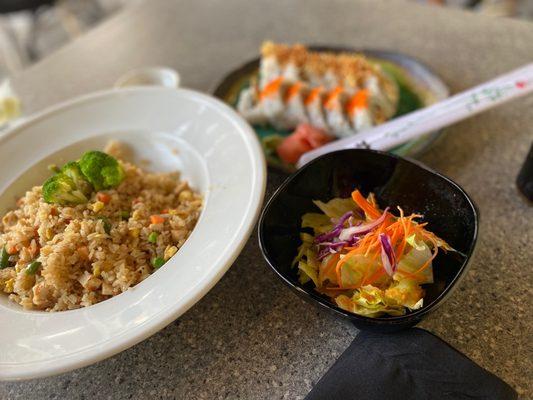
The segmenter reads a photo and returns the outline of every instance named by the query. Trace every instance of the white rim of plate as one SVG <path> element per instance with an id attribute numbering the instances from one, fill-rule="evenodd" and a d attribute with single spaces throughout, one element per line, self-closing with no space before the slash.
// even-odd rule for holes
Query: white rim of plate
<path id="1" fill-rule="evenodd" d="M 214 108 L 230 116 L 243 132 L 246 146 L 249 150 L 254 170 L 254 183 L 255 189 L 241 224 L 234 237 L 236 246 L 222 255 L 215 263 L 220 266 L 198 283 L 194 292 L 180 305 L 162 310 L 143 323 L 121 333 L 118 337 L 128 336 L 127 339 L 116 341 L 117 336 L 100 344 L 96 353 L 95 346 L 70 353 L 62 357 L 50 360 L 21 363 L 6 363 L 0 364 L 0 381 L 9 381 L 22 380 L 46 377 L 59 374 L 90 365 L 115 355 L 139 343 L 157 332 L 175 320 L 186 312 L 213 288 L 232 265 L 241 252 L 249 238 L 257 221 L 263 204 L 266 187 L 266 163 L 261 146 L 253 130 L 248 123 L 229 106 L 212 96 L 188 89 L 173 89 L 155 86 L 121 88 L 120 90 L 110 89 L 89 93 L 55 105 L 26 118 L 23 122 L 0 134 L 0 145 L 26 127 L 52 115 L 87 102 L 96 101 L 103 97 L 121 95 L 132 92 L 169 91 L 180 91 L 209 104 Z"/>

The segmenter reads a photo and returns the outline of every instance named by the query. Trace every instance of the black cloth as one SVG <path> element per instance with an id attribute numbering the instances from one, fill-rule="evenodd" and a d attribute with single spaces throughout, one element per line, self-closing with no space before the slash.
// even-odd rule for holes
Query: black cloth
<path id="1" fill-rule="evenodd" d="M 517 394 L 511 387 L 494 375 L 480 367 L 464 355 L 431 333 L 418 328 L 412 328 L 398 333 L 384 334 L 361 332 L 309 394 L 305 400 L 422 400 L 426 399 L 437 400 L 472 400 L 476 399 L 497 400 L 508 400 L 517 399 Z"/>

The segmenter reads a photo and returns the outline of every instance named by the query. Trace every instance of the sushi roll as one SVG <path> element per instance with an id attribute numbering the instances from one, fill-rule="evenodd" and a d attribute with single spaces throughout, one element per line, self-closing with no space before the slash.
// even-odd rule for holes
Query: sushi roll
<path id="1" fill-rule="evenodd" d="M 392 90 L 386 85 L 384 86 L 379 84 L 378 78 L 375 76 L 369 76 L 365 83 L 365 87 L 368 91 L 371 101 L 370 108 L 375 117 L 377 123 L 381 123 L 391 118 L 396 113 L 397 107 L 392 101 L 393 96 L 389 96 L 384 92 L 387 90 Z"/>
<path id="2" fill-rule="evenodd" d="M 289 46 L 266 41 L 261 48 L 260 73 L 261 79 L 260 84 L 260 88 L 264 88 L 267 84 L 278 77 L 283 76 L 288 82 L 294 82 L 301 79 L 300 72 L 302 63 L 308 50 L 302 45 Z"/>
<path id="3" fill-rule="evenodd" d="M 259 94 L 259 109 L 263 112 L 269 123 L 278 129 L 289 129 L 290 127 L 286 122 L 283 117 L 285 113 L 285 109 L 284 96 L 286 88 L 286 84 L 284 84 L 283 77 L 278 77 L 267 84 Z"/>
<path id="4" fill-rule="evenodd" d="M 314 88 L 310 90 L 305 99 L 304 104 L 306 108 L 309 121 L 311 125 L 319 129 L 329 132 L 329 128 L 327 124 L 323 107 L 323 98 L 324 88 L 320 86 Z"/>
<path id="5" fill-rule="evenodd" d="M 308 123 L 309 121 L 306 108 L 304 101 L 308 93 L 307 85 L 300 81 L 297 81 L 289 86 L 285 94 L 284 100 L 285 104 L 285 113 L 283 117 L 287 125 L 296 126 L 302 123 Z"/>
<path id="6" fill-rule="evenodd" d="M 257 107 L 258 89 L 256 85 L 252 84 L 251 86 L 242 90 L 239 96 L 237 104 L 237 110 L 249 123 L 254 124 L 260 125 L 264 124 L 268 121 L 266 116 L 263 110 L 259 107 Z"/>
<path id="7" fill-rule="evenodd" d="M 396 113 L 399 95 L 397 84 L 375 64 L 359 54 L 320 52 L 310 51 L 302 45 L 288 45 L 266 42 L 262 45 L 258 84 L 241 91 L 236 109 L 252 124 L 261 124 L 267 122 L 276 128 L 289 130 L 301 123 L 308 123 L 338 137 L 343 137 L 355 134 L 361 130 L 381 123 L 391 118 Z"/>
<path id="8" fill-rule="evenodd" d="M 362 130 L 372 127 L 374 124 L 369 108 L 369 92 L 366 88 L 355 93 L 348 101 L 345 108 L 348 117 L 355 133 Z"/>
<path id="9" fill-rule="evenodd" d="M 323 104 L 328 131 L 338 137 L 345 137 L 353 135 L 354 133 L 349 120 L 345 112 L 345 104 L 347 96 L 346 92 L 342 87 L 338 86 L 327 93 L 324 99 Z"/>

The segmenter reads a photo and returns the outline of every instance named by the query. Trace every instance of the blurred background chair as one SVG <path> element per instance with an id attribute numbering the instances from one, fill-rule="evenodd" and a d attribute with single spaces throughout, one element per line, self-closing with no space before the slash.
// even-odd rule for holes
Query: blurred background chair
<path id="1" fill-rule="evenodd" d="M 56 0 L 0 0 L 0 15 L 7 16 L 16 13 L 26 12 L 31 20 L 30 31 L 26 43 L 20 43 L 16 33 L 11 25 L 6 23 L 0 25 L 2 32 L 11 43 L 5 43 L 6 50 L 9 64 L 6 66 L 10 69 L 20 68 L 24 64 L 29 61 L 33 61 L 37 59 L 37 53 L 35 47 L 35 40 L 37 33 L 39 11 L 46 7 L 52 7 L 56 2 Z"/>
<path id="2" fill-rule="evenodd" d="M 38 60 L 85 31 L 122 6 L 126 1 L 131 2 L 131 0 L 0 0 L 0 81 L 6 76 L 12 74 Z"/>

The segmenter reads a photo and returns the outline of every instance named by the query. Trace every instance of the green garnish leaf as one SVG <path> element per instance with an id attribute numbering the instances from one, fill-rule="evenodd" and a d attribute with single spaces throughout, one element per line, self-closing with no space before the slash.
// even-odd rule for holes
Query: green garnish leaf
<path id="1" fill-rule="evenodd" d="M 38 261 L 33 261 L 26 267 L 25 271 L 26 275 L 34 275 L 40 267 L 41 267 L 42 263 Z"/>
<path id="2" fill-rule="evenodd" d="M 9 265 L 9 254 L 7 250 L 6 246 L 4 246 L 0 254 L 0 269 L 4 269 L 8 267 Z"/>

